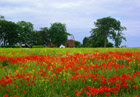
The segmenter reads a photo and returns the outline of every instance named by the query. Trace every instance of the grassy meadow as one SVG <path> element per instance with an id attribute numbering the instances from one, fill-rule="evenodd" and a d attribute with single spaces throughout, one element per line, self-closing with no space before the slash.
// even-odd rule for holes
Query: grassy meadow
<path id="1" fill-rule="evenodd" d="M 32 48 L 28 49 L 22 48 L 0 48 L 0 97 L 103 97 L 107 96 L 112 97 L 140 97 L 140 48 L 66 48 L 62 49 L 58 48 Z"/>

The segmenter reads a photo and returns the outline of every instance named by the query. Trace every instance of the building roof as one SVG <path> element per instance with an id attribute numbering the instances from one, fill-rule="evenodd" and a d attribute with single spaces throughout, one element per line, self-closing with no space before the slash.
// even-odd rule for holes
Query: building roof
<path id="1" fill-rule="evenodd" d="M 75 45 L 74 40 L 70 39 L 72 40 L 67 40 L 66 45 L 68 47 L 75 47 Z"/>

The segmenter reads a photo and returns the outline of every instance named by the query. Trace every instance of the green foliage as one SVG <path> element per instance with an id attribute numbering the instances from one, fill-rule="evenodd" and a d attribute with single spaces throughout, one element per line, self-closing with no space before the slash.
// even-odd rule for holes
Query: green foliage
<path id="1" fill-rule="evenodd" d="M 30 45 L 53 45 L 55 48 L 56 46 L 59 47 L 62 43 L 63 45 L 65 44 L 67 39 L 67 35 L 72 35 L 69 33 L 67 33 L 66 29 L 66 25 L 61 23 L 53 23 L 50 28 L 44 27 L 39 29 L 41 30 L 37 31 L 34 31 L 33 26 L 34 25 L 30 22 L 23 21 L 19 21 L 16 23 L 9 21 L 5 20 L 4 16 L 1 16 L 0 14 L 0 40 L 3 44 L 1 45 L 14 45 L 18 43 L 26 43 Z M 89 32 L 91 32 L 91 36 L 89 37 L 85 37 L 83 41 L 83 47 L 112 47 L 112 44 L 108 44 L 108 38 L 109 38 L 115 41 L 115 47 L 119 47 L 124 39 L 126 42 L 126 38 L 123 35 L 122 31 L 127 29 L 124 27 L 122 27 L 120 21 L 110 17 L 103 17 L 105 18 L 97 19 L 98 20 L 94 23 L 96 27 Z M 81 46 L 80 42 L 76 41 L 75 42 L 76 47 L 80 47 Z M 9 47 L 16 48 L 12 46 L 7 46 L 9 49 Z"/>
<path id="2" fill-rule="evenodd" d="M 105 18 L 97 19 L 96 23 L 95 21 L 94 23 L 96 27 L 97 28 L 95 28 L 91 30 L 91 35 L 93 39 L 98 41 L 98 37 L 100 38 L 104 38 L 104 47 L 106 47 L 107 42 L 107 38 L 109 38 L 115 40 L 115 43 L 117 43 L 117 45 L 120 45 L 122 41 L 122 39 L 123 39 L 125 38 L 121 35 L 123 34 L 119 34 L 119 35 L 116 33 L 121 32 L 127 28 L 123 27 L 122 28 L 120 21 L 117 20 L 113 18 L 109 17 L 103 17 Z"/>
<path id="3" fill-rule="evenodd" d="M 139 83 L 140 81 L 139 76 L 140 66 L 139 61 L 139 57 L 140 48 L 102 48 L 104 49 L 98 48 L 69 48 L 63 49 L 57 48 L 49 49 L 45 48 L 39 49 L 41 48 L 25 49 L 2 49 L 1 47 L 0 52 L 1 56 L 6 53 L 7 58 L 16 59 L 17 55 L 21 55 L 21 60 L 16 60 L 18 61 L 14 64 L 5 61 L 0 62 L 2 67 L 0 69 L 1 87 L 1 92 L 0 96 L 2 97 L 6 94 L 10 96 L 14 97 L 15 95 L 21 97 L 67 97 L 65 96 L 72 97 L 76 97 L 75 89 L 82 94 L 78 97 L 105 97 L 105 93 L 110 93 L 110 97 L 134 97 L 139 95 L 139 89 L 140 91 Z M 87 86 L 92 87 L 89 89 L 94 89 L 104 91 L 102 94 L 94 95 L 87 95 L 85 91 L 89 91 Z M 125 82 L 128 86 L 127 88 L 123 86 Z M 136 90 L 133 85 L 137 85 L 138 87 Z M 26 93 L 23 93 L 23 90 L 26 90 Z M 117 91 L 117 94 L 115 95 L 114 91 Z M 118 83 L 121 87 L 116 86 Z M 98 80 L 94 80 L 95 77 Z M 7 85 L 3 85 L 4 82 Z M 91 92 L 98 93 L 93 91 Z M 3 62 L 3 66 L 2 66 L 2 62 Z M 86 90 L 84 91 L 84 87 Z M 37 56 L 42 55 L 44 56 Z"/>
<path id="4" fill-rule="evenodd" d="M 8 45 L 6 44 L 12 45 L 17 43 L 18 41 L 18 26 L 13 22 L 5 20 L 0 20 L 0 39 L 3 43 L 3 45 Z"/>
<path id="5" fill-rule="evenodd" d="M 49 32 L 47 27 L 43 27 L 45 28 L 42 28 L 38 31 L 33 31 L 31 34 L 30 44 L 35 45 L 47 45 L 48 44 L 50 39 L 49 34 Z"/>
<path id="6" fill-rule="evenodd" d="M 42 45 L 33 45 L 32 48 L 44 48 L 46 46 Z"/>
<path id="7" fill-rule="evenodd" d="M 6 60 L 5 59 L 2 63 L 3 68 L 4 66 L 8 66 L 10 62 L 11 61 Z"/>
<path id="8" fill-rule="evenodd" d="M 104 37 L 95 37 L 95 38 L 92 36 L 88 37 L 85 37 L 83 41 L 83 47 L 103 47 L 104 45 Z M 107 41 L 108 43 L 108 40 Z"/>
<path id="9" fill-rule="evenodd" d="M 108 42 L 107 41 L 106 47 L 114 47 L 113 44 L 114 43 Z"/>
<path id="10" fill-rule="evenodd" d="M 103 47 L 104 45 L 104 37 L 98 37 L 97 40 L 93 40 L 95 41 L 94 47 Z M 108 43 L 108 40 L 107 41 Z"/>
<path id="11" fill-rule="evenodd" d="M 33 40 L 32 44 L 37 45 L 47 45 L 49 43 L 50 39 L 49 31 L 47 27 L 44 27 L 42 28 L 38 31 L 34 31 L 32 34 L 32 40 Z"/>
<path id="12" fill-rule="evenodd" d="M 78 41 L 74 41 L 75 45 L 75 47 L 81 47 L 81 43 Z"/>
<path id="13" fill-rule="evenodd" d="M 0 16 L 0 20 L 5 20 L 5 17 L 1 15 Z"/>
<path id="14" fill-rule="evenodd" d="M 122 40 L 125 40 L 126 42 L 126 38 L 124 37 L 122 32 L 118 32 L 117 34 L 116 32 L 115 39 L 115 47 L 119 47 L 121 44 Z"/>
<path id="15" fill-rule="evenodd" d="M 88 37 L 85 37 L 83 40 L 83 47 L 92 47 L 94 42 Z"/>
<path id="16" fill-rule="evenodd" d="M 5 46 L 3 45 L 0 47 L 5 48 L 21 48 L 21 45 L 7 45 Z"/>
<path id="17" fill-rule="evenodd" d="M 71 35 L 68 33 L 67 33 L 65 24 L 59 23 L 55 23 L 51 24 L 51 27 L 49 28 L 50 38 L 50 42 L 57 46 L 58 48 L 61 44 L 65 44 L 67 39 L 67 35 Z"/>
<path id="18" fill-rule="evenodd" d="M 40 38 L 41 43 L 39 44 L 45 45 L 49 43 L 50 41 L 50 36 L 49 29 L 46 27 L 42 27 L 44 28 L 41 28 L 40 32 L 39 30 Z"/>
<path id="19" fill-rule="evenodd" d="M 17 40 L 21 43 L 24 43 L 25 42 L 29 44 L 30 44 L 31 38 L 31 34 L 33 31 L 33 24 L 30 22 L 22 21 L 18 21 L 17 24 L 19 28 L 18 30 L 19 34 L 19 40 Z"/>

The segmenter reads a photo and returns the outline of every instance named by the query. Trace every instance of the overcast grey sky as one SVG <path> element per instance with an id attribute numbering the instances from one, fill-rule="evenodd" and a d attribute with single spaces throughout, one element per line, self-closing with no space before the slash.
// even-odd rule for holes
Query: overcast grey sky
<path id="1" fill-rule="evenodd" d="M 94 23 L 97 19 L 105 17 L 110 16 L 120 21 L 121 21 L 122 26 L 124 26 L 128 29 L 122 33 L 124 33 L 127 40 L 127 42 L 123 41 L 122 45 L 126 45 L 129 47 L 140 47 L 140 0 L 0 0 L 0 15 L 6 16 L 5 17 L 5 19 L 8 20 L 15 22 L 23 20 L 34 24 L 34 29 L 39 31 L 40 27 L 50 27 L 50 24 L 56 22 L 60 22 L 66 24 L 67 29 L 67 33 L 68 32 L 74 35 L 75 39 L 81 42 L 85 36 L 90 36 L 90 30 L 95 27 Z"/>

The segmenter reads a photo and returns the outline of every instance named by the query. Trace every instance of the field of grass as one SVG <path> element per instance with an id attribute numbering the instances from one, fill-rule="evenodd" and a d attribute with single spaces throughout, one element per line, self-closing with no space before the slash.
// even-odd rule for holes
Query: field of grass
<path id="1" fill-rule="evenodd" d="M 107 96 L 114 97 L 140 97 L 140 48 L 67 48 L 63 49 L 57 48 L 46 48 L 26 49 L 20 48 L 14 49 L 10 48 L 8 49 L 4 48 L 0 48 L 0 97 L 103 97 Z"/>

